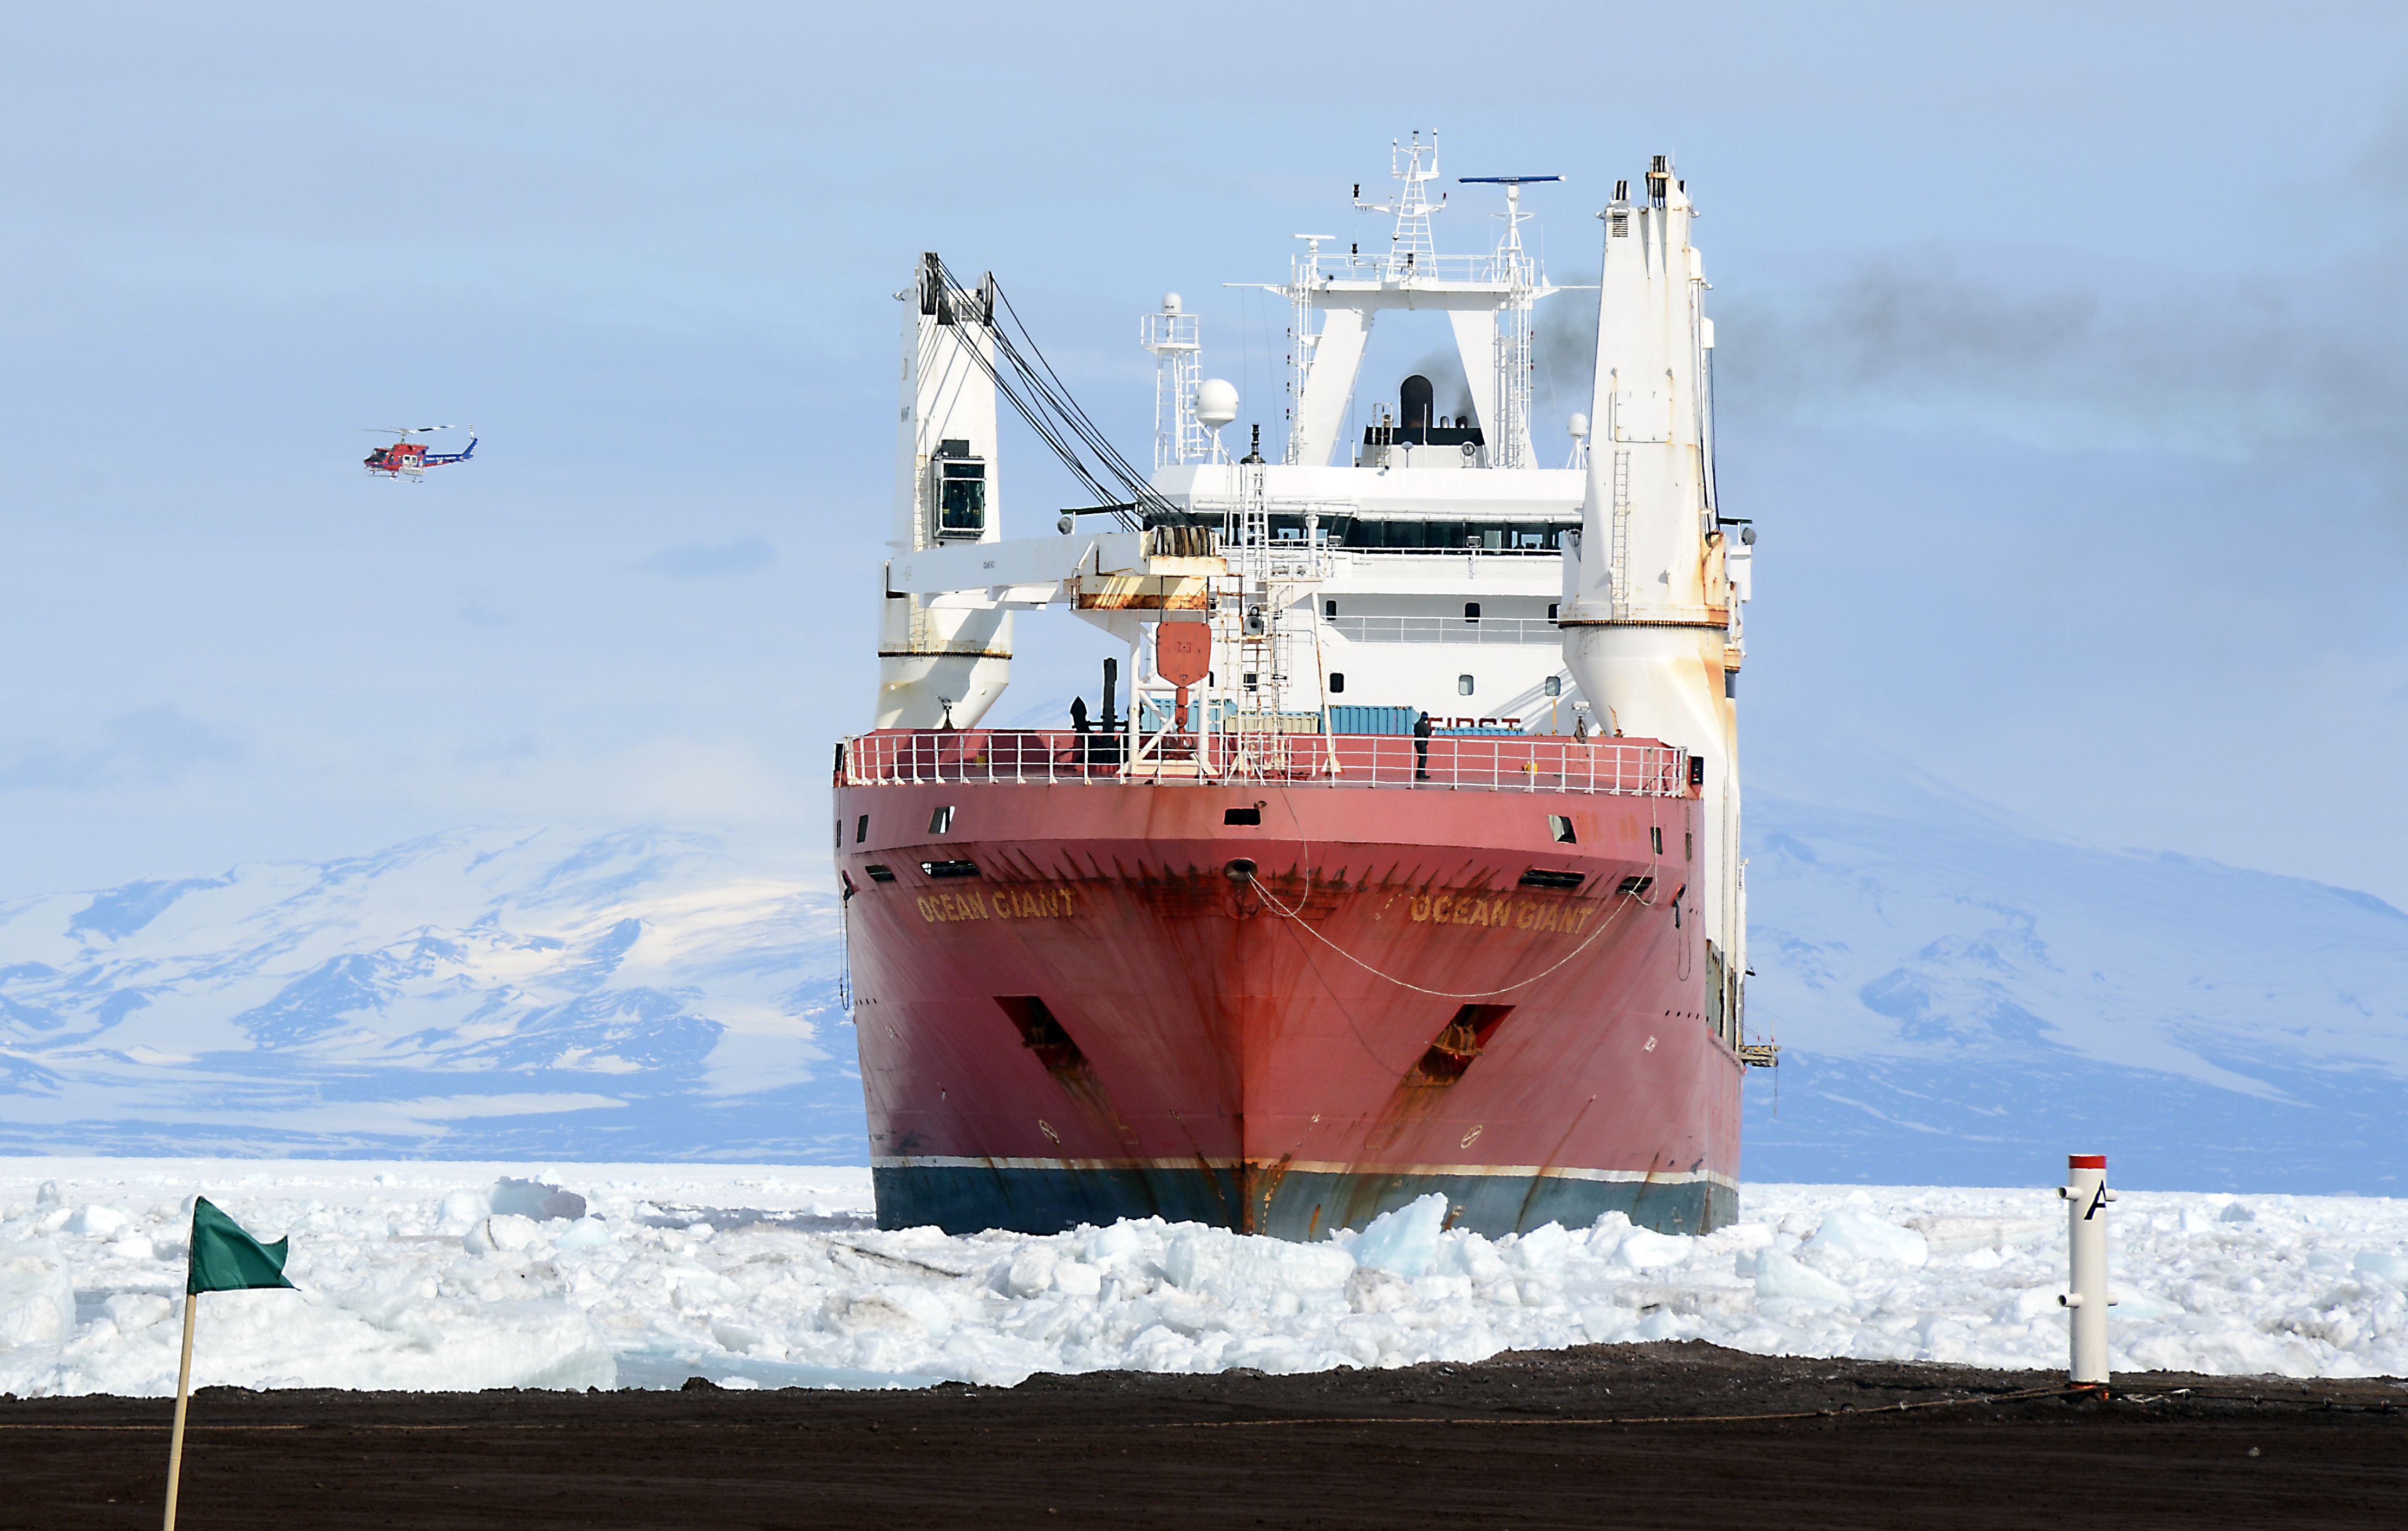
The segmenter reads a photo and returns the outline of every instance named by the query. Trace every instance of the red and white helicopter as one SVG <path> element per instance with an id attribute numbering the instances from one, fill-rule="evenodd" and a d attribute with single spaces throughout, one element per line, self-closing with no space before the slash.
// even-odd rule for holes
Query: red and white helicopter
<path id="1" fill-rule="evenodd" d="M 468 461 L 477 443 L 474 426 L 457 427 L 444 426 L 404 428 L 362 428 L 381 435 L 393 435 L 401 438 L 389 447 L 380 447 L 363 460 L 367 474 L 395 479 L 406 477 L 422 482 L 426 468 Z M 411 436 L 464 427 L 472 433 L 466 447 L 460 451 L 448 453 L 431 451 L 426 445 L 410 441 Z"/>

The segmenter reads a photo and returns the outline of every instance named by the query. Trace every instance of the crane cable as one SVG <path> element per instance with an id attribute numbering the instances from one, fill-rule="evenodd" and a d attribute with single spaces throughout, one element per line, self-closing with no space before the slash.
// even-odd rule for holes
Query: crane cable
<path id="1" fill-rule="evenodd" d="M 939 258 L 934 274 L 951 293 L 993 294 L 1026 346 L 1026 353 L 995 320 L 992 303 L 981 303 L 980 321 L 1011 375 L 1009 379 L 979 345 L 964 348 L 1003 397 L 1098 501 L 1115 505 L 1114 517 L 1124 528 L 1135 529 L 1139 523 L 1130 512 L 1176 517 L 1178 512 L 1117 450 L 1076 401 L 990 274 L 979 289 L 968 286 Z M 1082 444 L 1101 466 L 1100 474 L 1080 453 Z"/>

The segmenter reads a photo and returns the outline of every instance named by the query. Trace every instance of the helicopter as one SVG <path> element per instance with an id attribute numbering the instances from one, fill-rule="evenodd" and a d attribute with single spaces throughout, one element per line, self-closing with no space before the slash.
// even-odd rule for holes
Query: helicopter
<path id="1" fill-rule="evenodd" d="M 373 427 L 362 429 L 383 435 L 394 435 L 401 438 L 391 446 L 379 448 L 363 460 L 367 474 L 395 479 L 405 477 L 423 482 L 425 468 L 465 462 L 470 459 L 477 442 L 474 425 L 465 427 L 472 433 L 466 448 L 454 453 L 430 452 L 426 446 L 409 441 L 413 436 L 458 428 L 446 425 L 428 427 Z"/>

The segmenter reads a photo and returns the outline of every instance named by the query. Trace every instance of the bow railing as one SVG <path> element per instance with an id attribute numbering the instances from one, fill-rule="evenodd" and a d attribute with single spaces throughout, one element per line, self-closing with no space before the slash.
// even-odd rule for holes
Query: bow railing
<path id="1" fill-rule="evenodd" d="M 884 730 L 845 739 L 838 772 L 839 783 L 857 787 L 958 782 L 1009 784 L 1222 784 L 1249 781 L 1337 788 L 1404 788 L 1571 793 L 1678 798 L 1692 794 L 1687 751 L 1653 741 L 1540 736 L 1431 737 L 1166 730 L 1144 734 L 996 729 Z"/>

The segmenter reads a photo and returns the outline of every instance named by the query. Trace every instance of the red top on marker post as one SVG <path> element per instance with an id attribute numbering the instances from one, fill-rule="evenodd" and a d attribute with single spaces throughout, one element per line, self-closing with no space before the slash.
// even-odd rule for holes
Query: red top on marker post
<path id="1" fill-rule="evenodd" d="M 2090 1155 L 2073 1154 L 2069 1156 L 2069 1167 L 2076 1169 L 2087 1168 L 2105 1169 L 2107 1158 L 2103 1155 Z"/>

